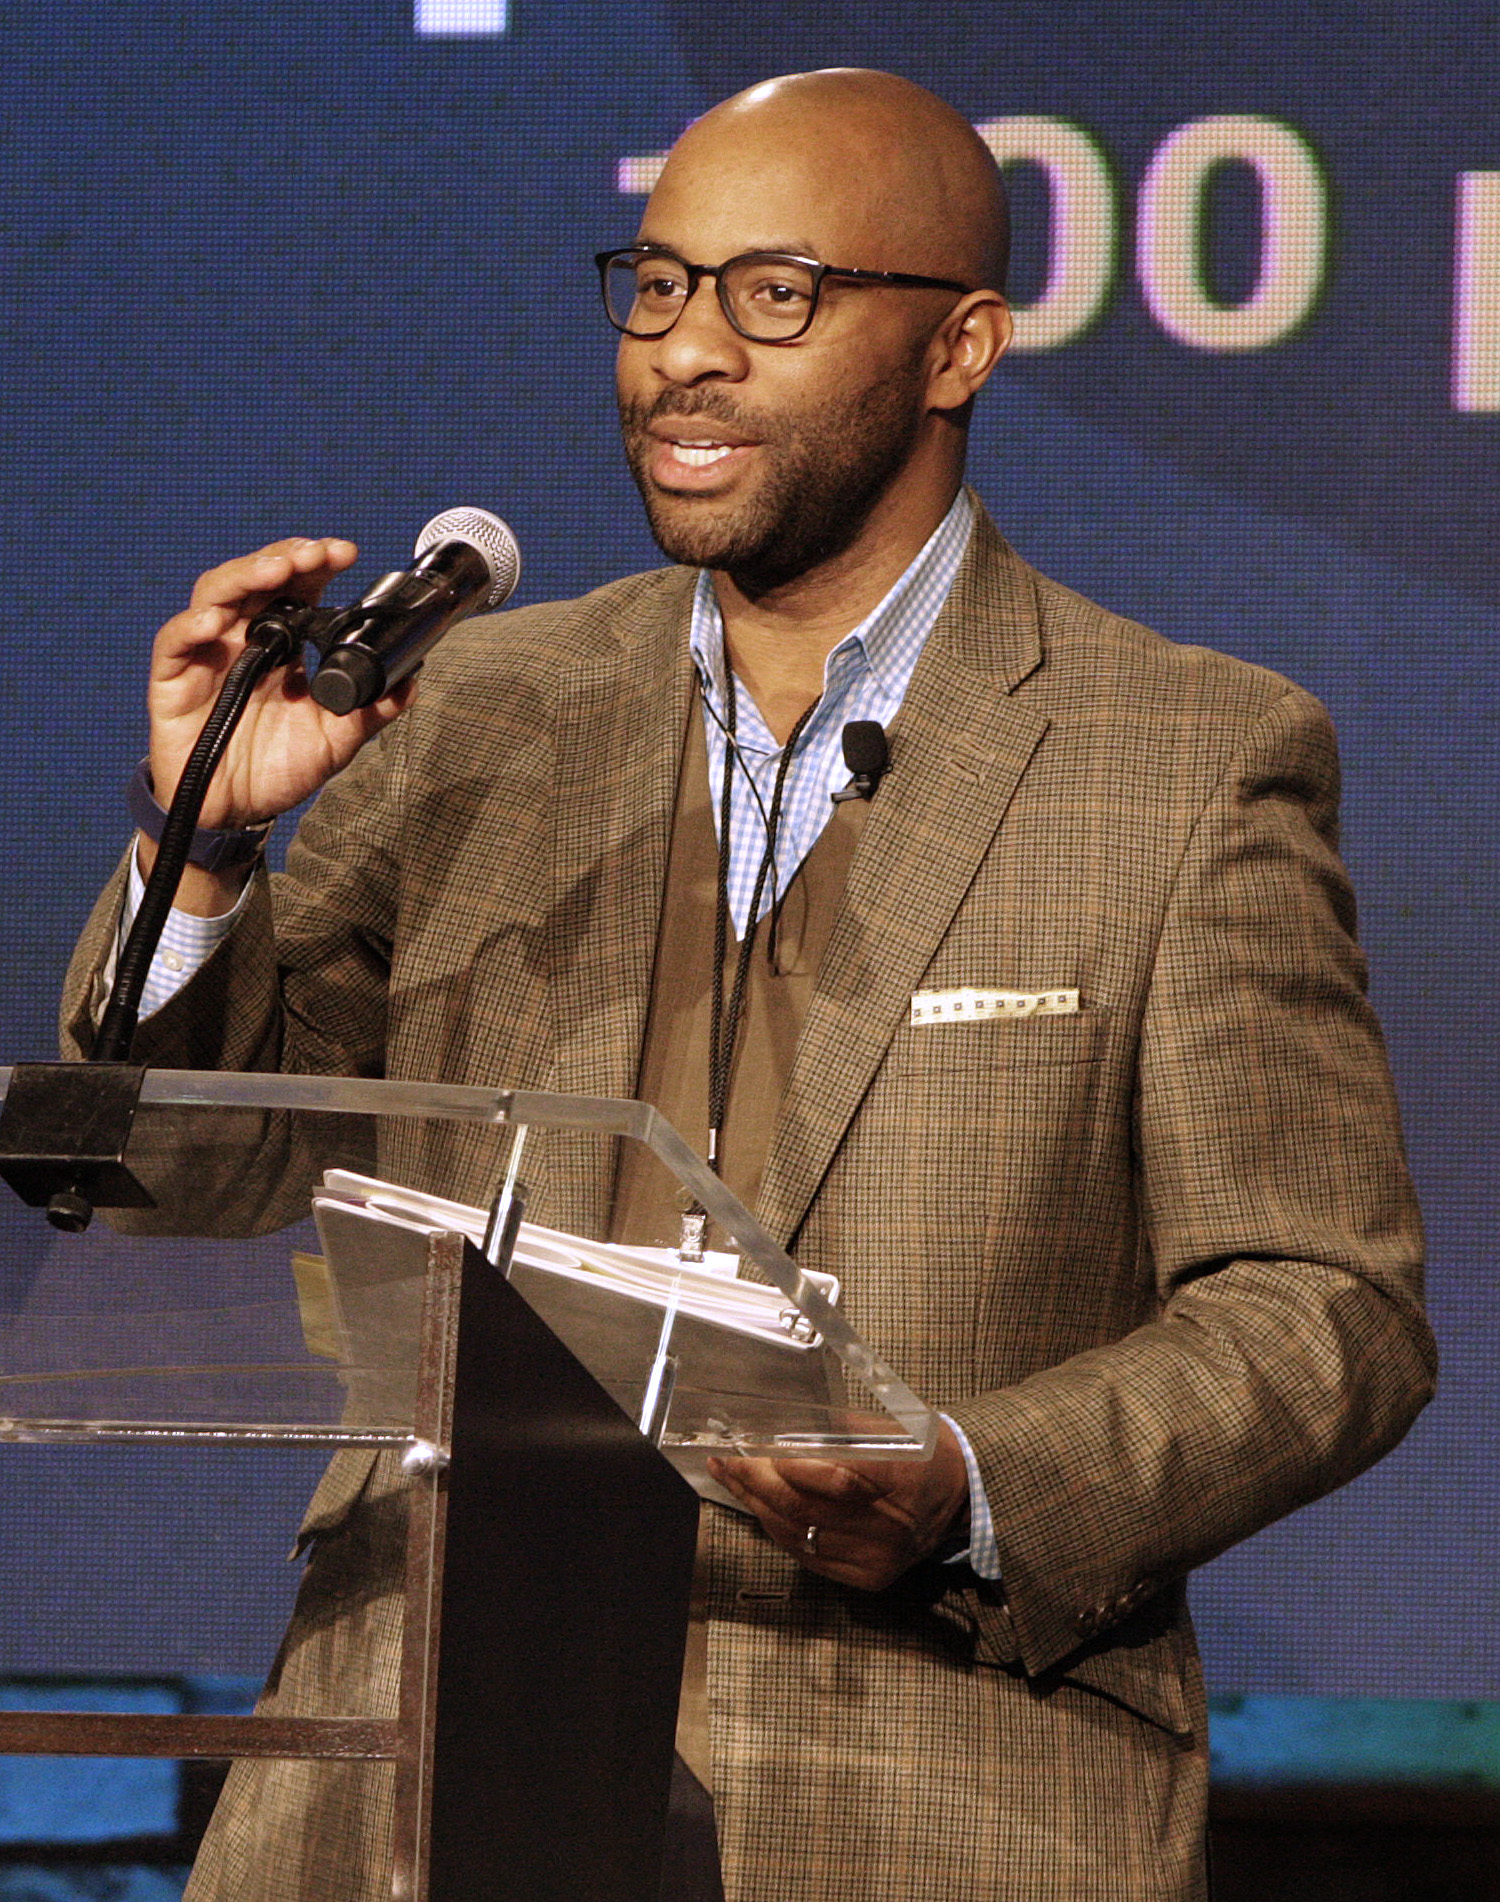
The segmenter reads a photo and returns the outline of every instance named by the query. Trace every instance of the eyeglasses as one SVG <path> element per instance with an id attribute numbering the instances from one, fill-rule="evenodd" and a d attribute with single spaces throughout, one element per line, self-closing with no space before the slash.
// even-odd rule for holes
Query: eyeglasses
<path id="1" fill-rule="evenodd" d="M 640 246 L 596 254 L 607 314 L 614 328 L 633 337 L 653 340 L 671 331 L 703 277 L 713 277 L 721 310 L 734 329 L 749 341 L 785 343 L 804 336 L 815 316 L 822 284 L 828 277 L 876 285 L 966 292 L 974 287 L 956 281 L 906 273 L 845 269 L 787 253 L 759 252 L 744 253 L 716 266 L 690 264 L 662 246 Z"/>

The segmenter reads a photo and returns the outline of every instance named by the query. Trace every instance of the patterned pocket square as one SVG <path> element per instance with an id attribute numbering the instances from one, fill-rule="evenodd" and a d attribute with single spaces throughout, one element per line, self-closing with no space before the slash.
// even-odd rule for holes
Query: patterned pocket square
<path id="1" fill-rule="evenodd" d="M 1024 1019 L 1036 1016 L 1076 1015 L 1080 1009 L 1080 994 L 1077 988 L 1049 990 L 1034 992 L 965 987 L 951 990 L 918 992 L 912 995 L 909 1022 L 914 1025 L 964 1022 L 991 1018 Z"/>

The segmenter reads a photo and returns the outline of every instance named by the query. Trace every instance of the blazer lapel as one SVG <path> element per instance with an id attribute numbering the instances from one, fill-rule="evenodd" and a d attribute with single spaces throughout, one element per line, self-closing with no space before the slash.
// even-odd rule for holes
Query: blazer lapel
<path id="1" fill-rule="evenodd" d="M 557 720 L 552 885 L 548 932 L 555 1039 L 554 1089 L 567 1093 L 632 1097 L 645 1024 L 682 740 L 692 688 L 688 636 L 693 576 L 685 571 L 670 575 L 633 624 L 619 628 L 620 647 L 603 658 L 581 662 L 561 685 Z M 613 1144 L 582 1135 L 550 1143 L 554 1219 L 583 1233 L 602 1234 L 607 1223 L 614 1165 Z"/>
<path id="2" fill-rule="evenodd" d="M 1030 574 L 977 507 L 973 539 L 954 588 L 930 635 L 890 735 L 891 761 L 851 864 L 844 899 L 806 1017 L 772 1141 L 759 1202 L 760 1217 L 784 1245 L 790 1244 L 937 948 L 990 844 L 1047 725 L 1045 717 L 1005 698 L 1041 661 L 1040 631 Z"/>

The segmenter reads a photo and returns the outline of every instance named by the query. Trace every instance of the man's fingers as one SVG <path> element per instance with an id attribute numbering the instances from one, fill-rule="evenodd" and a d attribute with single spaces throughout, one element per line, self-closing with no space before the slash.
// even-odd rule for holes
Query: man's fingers
<path id="1" fill-rule="evenodd" d="M 377 714 L 382 725 L 408 709 L 416 699 L 420 684 L 419 673 L 409 674 L 395 689 L 372 704 L 371 711 Z"/>
<path id="2" fill-rule="evenodd" d="M 753 1511 L 771 1537 L 789 1551 L 811 1563 L 829 1556 L 817 1549 L 831 1529 L 808 1517 L 807 1502 L 789 1488 L 775 1483 L 775 1463 L 764 1460 L 709 1461 L 710 1473 L 749 1509 Z M 807 1533 L 810 1524 L 818 1525 L 818 1540 L 809 1543 Z"/>
<path id="3" fill-rule="evenodd" d="M 156 638 L 154 660 L 158 672 L 164 663 L 190 662 L 195 658 L 208 658 L 200 651 L 214 645 L 230 633 L 238 618 L 237 609 L 226 606 L 204 606 L 185 610 L 173 616 L 161 627 Z"/>
<path id="4" fill-rule="evenodd" d="M 880 1590 L 892 1583 L 918 1555 L 905 1528 L 874 1518 L 848 1523 L 828 1524 L 807 1516 L 786 1517 L 747 1491 L 742 1494 L 733 1486 L 729 1487 L 754 1514 L 769 1539 L 810 1570 L 835 1581 L 864 1590 Z"/>
<path id="5" fill-rule="evenodd" d="M 415 701 L 418 685 L 417 677 L 413 674 L 389 693 L 364 708 L 345 714 L 333 714 L 319 706 L 317 716 L 340 767 L 363 745 L 407 709 Z M 309 684 L 304 677 L 301 689 L 302 697 L 310 693 Z"/>
<path id="6" fill-rule="evenodd" d="M 793 1492 L 832 1502 L 864 1506 L 885 1490 L 878 1471 L 819 1460 L 764 1462 Z"/>
<path id="7" fill-rule="evenodd" d="M 304 596 L 322 586 L 329 578 L 347 568 L 357 557 L 356 544 L 339 537 L 314 538 L 291 537 L 209 569 L 196 580 L 190 599 L 190 608 L 227 607 L 238 608 L 259 596 L 269 599 L 282 591 Z"/>
<path id="8" fill-rule="evenodd" d="M 153 668 L 157 680 L 174 681 L 198 664 L 221 673 L 237 649 L 236 629 L 270 600 L 285 593 L 314 600 L 330 579 L 357 558 L 356 544 L 341 538 L 290 538 L 207 570 L 194 585 L 189 607 L 166 622 L 156 637 Z M 214 651 L 221 640 L 230 643 L 224 651 Z"/>
<path id="9" fill-rule="evenodd" d="M 777 1462 L 761 1459 L 710 1460 L 708 1469 L 757 1519 L 770 1539 L 809 1569 L 842 1584 L 868 1591 L 885 1589 L 921 1555 L 910 1515 L 894 1507 L 882 1493 L 866 1490 L 856 1499 L 834 1475 L 850 1476 L 851 1469 L 820 1462 Z M 817 1467 L 818 1490 L 787 1483 L 784 1471 L 803 1475 L 808 1467 Z"/>
<path id="10" fill-rule="evenodd" d="M 840 1463 L 821 1460 L 773 1460 L 765 1458 L 749 1458 L 719 1463 L 739 1469 L 748 1483 L 757 1490 L 776 1495 L 809 1497 L 834 1503 L 848 1503 L 862 1506 L 884 1490 L 877 1477 L 864 1470 Z"/>
<path id="11" fill-rule="evenodd" d="M 755 1500 L 791 1524 L 811 1518 L 836 1523 L 842 1515 L 854 1520 L 868 1513 L 879 1489 L 855 1469 L 824 1461 L 774 1461 L 767 1459 L 711 1460 L 710 1472 L 742 1500 Z"/>

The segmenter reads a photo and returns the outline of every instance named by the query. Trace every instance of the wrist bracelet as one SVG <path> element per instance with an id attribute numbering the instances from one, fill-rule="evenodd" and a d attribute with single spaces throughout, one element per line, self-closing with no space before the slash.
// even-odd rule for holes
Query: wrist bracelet
<path id="1" fill-rule="evenodd" d="M 228 870 L 250 863 L 259 855 L 275 823 L 274 818 L 246 828 L 233 829 L 195 828 L 187 863 L 210 872 Z M 160 843 L 168 815 L 156 800 L 148 759 L 143 759 L 130 779 L 127 789 L 127 805 L 131 819 L 139 831 L 154 842 Z"/>

